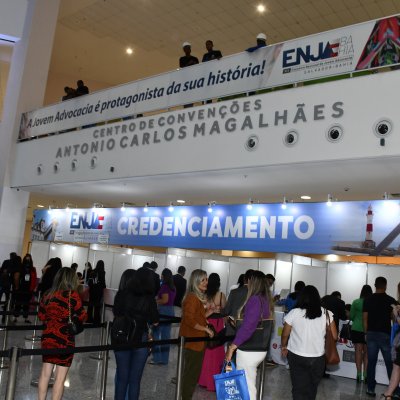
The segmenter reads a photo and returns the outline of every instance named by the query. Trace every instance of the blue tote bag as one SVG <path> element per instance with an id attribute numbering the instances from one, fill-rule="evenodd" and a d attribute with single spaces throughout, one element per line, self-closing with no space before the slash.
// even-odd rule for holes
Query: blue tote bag
<path id="1" fill-rule="evenodd" d="M 246 378 L 244 370 L 236 370 L 235 364 L 233 362 L 227 363 L 225 362 L 222 369 L 221 374 L 214 375 L 214 379 L 216 388 L 216 394 L 217 400 L 250 400 L 249 392 L 248 390 Z M 229 363 L 232 367 L 232 370 L 228 372 L 225 372 L 226 368 Z"/>

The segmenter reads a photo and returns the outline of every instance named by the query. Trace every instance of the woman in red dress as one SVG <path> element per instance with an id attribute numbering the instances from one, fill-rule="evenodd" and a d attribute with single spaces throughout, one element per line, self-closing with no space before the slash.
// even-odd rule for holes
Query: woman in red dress
<path id="1" fill-rule="evenodd" d="M 79 283 L 75 271 L 64 266 L 55 276 L 52 288 L 43 296 L 40 304 L 38 316 L 46 325 L 41 338 L 42 349 L 65 348 L 75 348 L 75 336 L 69 333 L 68 325 L 69 313 L 78 317 L 83 322 L 88 318 L 83 306 L 77 290 Z M 63 394 L 64 384 L 66 376 L 73 359 L 73 354 L 61 354 L 57 355 L 43 355 L 43 364 L 38 386 L 38 400 L 45 400 L 47 393 L 49 380 L 55 364 L 55 380 L 52 392 L 52 400 L 60 400 Z"/>

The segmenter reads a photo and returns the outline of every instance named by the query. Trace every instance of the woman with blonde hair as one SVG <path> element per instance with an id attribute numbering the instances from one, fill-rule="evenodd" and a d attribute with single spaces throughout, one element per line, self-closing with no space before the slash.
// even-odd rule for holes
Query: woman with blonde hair
<path id="1" fill-rule="evenodd" d="M 225 358 L 227 361 L 231 361 L 234 351 L 236 351 L 236 360 L 237 368 L 245 370 L 246 378 L 250 396 L 250 400 L 255 400 L 257 396 L 256 384 L 257 372 L 257 368 L 264 359 L 268 349 L 260 342 L 260 351 L 250 351 L 239 348 L 246 345 L 246 342 L 250 341 L 258 326 L 261 319 L 273 319 L 274 310 L 274 306 L 269 286 L 264 273 L 260 271 L 254 271 L 252 276 L 248 283 L 248 291 L 247 298 L 243 307 L 239 312 L 239 318 L 243 317 L 243 322 L 236 332 L 235 338 L 227 350 Z M 264 331 L 263 343 L 268 343 L 271 332 L 272 325 Z"/>
<path id="2" fill-rule="evenodd" d="M 69 316 L 77 316 L 82 323 L 87 319 L 87 315 L 82 305 L 80 297 L 77 290 L 79 283 L 75 271 L 70 268 L 64 267 L 59 270 L 54 279 L 52 287 L 44 295 L 40 303 L 38 315 L 39 319 L 45 322 L 46 327 L 43 331 L 41 339 L 42 349 L 67 348 L 75 348 L 75 338 L 68 328 Z M 73 354 L 43 355 L 43 364 L 38 385 L 38 400 L 45 400 L 47 393 L 49 380 L 55 364 L 55 380 L 52 391 L 52 400 L 61 400 L 63 393 L 65 379 L 73 359 Z"/>
<path id="3" fill-rule="evenodd" d="M 213 332 L 208 326 L 206 318 L 215 311 L 211 308 L 206 312 L 206 298 L 205 294 L 207 287 L 208 281 L 206 272 L 197 268 L 192 273 L 189 280 L 187 291 L 182 303 L 182 316 L 180 328 L 180 336 L 189 337 L 213 337 Z M 205 342 L 192 342 L 185 344 L 184 353 L 184 367 L 182 381 L 182 400 L 191 400 L 198 380 L 200 375 L 204 353 L 205 346 Z"/>

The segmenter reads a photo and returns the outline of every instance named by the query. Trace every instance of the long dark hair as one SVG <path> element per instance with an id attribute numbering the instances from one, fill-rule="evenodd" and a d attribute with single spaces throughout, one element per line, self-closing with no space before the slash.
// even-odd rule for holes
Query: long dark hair
<path id="1" fill-rule="evenodd" d="M 132 280 L 133 280 L 137 271 L 133 269 L 126 269 L 121 276 L 118 290 L 121 291 L 129 288 Z"/>
<path id="2" fill-rule="evenodd" d="M 104 272 L 105 270 L 104 261 L 102 260 L 98 260 L 96 264 L 95 270 L 98 271 Z"/>
<path id="3" fill-rule="evenodd" d="M 219 290 L 220 286 L 220 276 L 216 273 L 211 273 L 208 278 L 208 283 L 207 288 L 205 294 L 208 301 L 211 301 Z"/>
<path id="4" fill-rule="evenodd" d="M 169 288 L 170 290 L 175 291 L 175 285 L 174 285 L 172 272 L 170 269 L 166 268 L 164 268 L 161 274 L 162 276 L 163 284 L 166 284 Z"/>
<path id="5" fill-rule="evenodd" d="M 371 296 L 373 293 L 372 289 L 370 285 L 364 285 L 361 290 L 360 294 L 360 298 L 365 299 Z"/>
<path id="6" fill-rule="evenodd" d="M 34 268 L 33 267 L 33 263 L 31 254 L 27 253 L 24 257 L 22 261 L 22 264 L 25 266 L 29 266 L 30 269 Z"/>
<path id="7" fill-rule="evenodd" d="M 307 285 L 302 291 L 299 296 L 297 303 L 296 308 L 304 309 L 306 312 L 305 317 L 309 319 L 314 319 L 319 317 L 322 315 L 321 304 L 321 299 L 317 288 L 311 285 Z"/>

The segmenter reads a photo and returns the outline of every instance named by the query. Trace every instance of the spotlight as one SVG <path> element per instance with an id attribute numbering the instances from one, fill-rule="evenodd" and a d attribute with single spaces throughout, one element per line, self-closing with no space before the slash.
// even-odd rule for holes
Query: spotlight
<path id="1" fill-rule="evenodd" d="M 144 208 L 143 209 L 144 212 L 148 212 L 149 203 L 146 203 Z"/>
<path id="2" fill-rule="evenodd" d="M 126 210 L 125 205 L 125 203 L 123 202 L 121 207 L 121 211 L 124 212 Z"/>
<path id="3" fill-rule="evenodd" d="M 251 198 L 250 197 L 248 204 L 247 203 L 247 208 L 248 210 L 252 210 L 253 206 L 253 202 Z"/>
<path id="4" fill-rule="evenodd" d="M 173 212 L 174 210 L 173 203 L 171 202 L 168 208 L 169 212 Z"/>
<path id="5" fill-rule="evenodd" d="M 179 199 L 178 198 L 177 203 L 181 204 L 185 204 L 185 200 Z"/>
<path id="6" fill-rule="evenodd" d="M 206 210 L 210 213 L 212 213 L 213 209 L 212 210 L 212 205 L 209 201 L 208 205 L 208 209 Z"/>
<path id="7" fill-rule="evenodd" d="M 385 191 L 383 196 L 384 200 L 389 200 L 389 194 L 386 192 Z"/>
<path id="8" fill-rule="evenodd" d="M 52 209 L 50 205 L 48 207 L 48 214 L 50 214 L 51 215 L 53 210 Z"/>
<path id="9" fill-rule="evenodd" d="M 265 5 L 261 4 L 258 4 L 260 5 L 257 5 L 257 10 L 259 13 L 263 13 L 267 10 L 266 9 Z"/>
<path id="10" fill-rule="evenodd" d="M 331 194 L 328 194 L 327 205 L 327 206 L 331 207 L 329 206 L 333 206 L 332 205 L 333 198 Z"/>
<path id="11" fill-rule="evenodd" d="M 287 200 L 285 196 L 284 195 L 283 201 L 281 207 L 281 208 L 285 210 L 287 207 Z"/>

